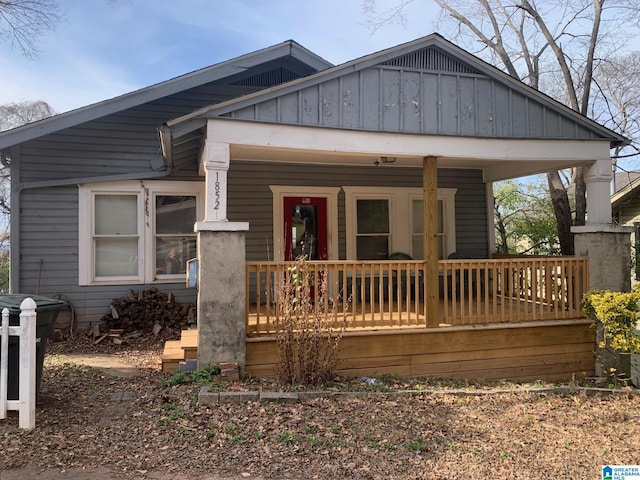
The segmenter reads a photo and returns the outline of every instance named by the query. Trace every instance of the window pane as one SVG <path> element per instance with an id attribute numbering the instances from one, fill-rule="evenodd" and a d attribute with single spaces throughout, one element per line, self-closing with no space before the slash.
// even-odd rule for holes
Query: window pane
<path id="1" fill-rule="evenodd" d="M 156 234 L 169 234 L 192 233 L 194 230 L 194 225 L 196 221 L 196 196 L 180 196 L 158 195 L 155 197 L 156 211 Z"/>
<path id="2" fill-rule="evenodd" d="M 389 255 L 389 238 L 386 234 L 381 236 L 358 236 L 356 240 L 356 250 L 357 260 L 381 260 L 388 259 Z"/>
<path id="3" fill-rule="evenodd" d="M 193 235 L 189 236 L 156 236 L 156 275 L 167 274 L 184 274 L 186 271 L 186 261 L 196 257 L 196 237 Z"/>
<path id="4" fill-rule="evenodd" d="M 417 260 L 421 260 L 424 258 L 423 253 L 424 238 L 422 234 L 418 235 L 412 235 L 412 257 Z"/>
<path id="5" fill-rule="evenodd" d="M 137 235 L 137 195 L 95 195 L 95 235 Z"/>
<path id="6" fill-rule="evenodd" d="M 387 200 L 373 199 L 359 199 L 357 202 L 357 234 L 370 233 L 389 233 L 389 205 Z"/>
<path id="7" fill-rule="evenodd" d="M 129 237 L 114 237 L 110 238 L 95 238 L 95 260 L 96 258 L 95 273 L 96 276 L 129 276 L 138 274 L 138 239 Z"/>

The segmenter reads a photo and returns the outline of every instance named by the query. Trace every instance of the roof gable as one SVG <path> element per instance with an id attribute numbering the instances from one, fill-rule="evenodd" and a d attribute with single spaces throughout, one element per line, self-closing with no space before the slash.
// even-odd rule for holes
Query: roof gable
<path id="1" fill-rule="evenodd" d="M 375 53 L 294 81 L 205 108 L 169 122 L 170 128 L 188 120 L 194 129 L 198 123 L 194 119 L 225 117 L 263 122 L 330 127 L 371 131 L 506 138 L 579 139 L 608 139 L 614 144 L 626 143 L 626 139 L 519 81 L 454 45 L 436 33 L 426 37 Z"/>
<path id="2" fill-rule="evenodd" d="M 269 87 L 314 73 L 332 66 L 330 63 L 293 41 L 289 40 L 282 43 L 225 61 L 181 76 L 104 101 L 83 107 L 4 132 L 0 132 L 0 148 L 4 148 L 108 115 L 141 105 L 149 102 L 212 82 L 227 85 L 251 86 L 261 88 Z"/>

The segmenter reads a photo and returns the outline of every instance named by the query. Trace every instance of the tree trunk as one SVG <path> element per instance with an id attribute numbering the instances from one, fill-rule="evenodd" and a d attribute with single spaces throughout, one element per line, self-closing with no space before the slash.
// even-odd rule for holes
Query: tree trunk
<path id="1" fill-rule="evenodd" d="M 581 226 L 585 225 L 586 217 L 586 184 L 584 180 L 584 171 L 583 167 L 577 167 L 576 170 L 573 181 L 575 188 L 575 206 L 576 210 L 575 217 L 575 226 Z"/>
<path id="2" fill-rule="evenodd" d="M 556 219 L 558 230 L 558 238 L 562 255 L 574 255 L 574 248 L 573 235 L 570 230 L 572 225 L 571 210 L 567 192 L 557 171 L 547 173 L 548 185 Z"/>

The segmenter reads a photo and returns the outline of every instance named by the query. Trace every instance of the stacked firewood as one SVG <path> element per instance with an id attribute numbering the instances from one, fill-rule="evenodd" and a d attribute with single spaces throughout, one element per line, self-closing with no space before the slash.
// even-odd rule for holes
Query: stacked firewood
<path id="1" fill-rule="evenodd" d="M 156 287 L 135 292 L 131 289 L 124 297 L 113 300 L 107 313 L 101 318 L 100 333 L 106 333 L 114 331 L 125 334 L 135 332 L 139 332 L 144 335 L 151 333 L 157 335 L 162 331 L 179 331 L 195 324 L 196 320 L 196 307 L 192 304 L 181 304 L 175 301 L 174 294 L 160 292 Z"/>

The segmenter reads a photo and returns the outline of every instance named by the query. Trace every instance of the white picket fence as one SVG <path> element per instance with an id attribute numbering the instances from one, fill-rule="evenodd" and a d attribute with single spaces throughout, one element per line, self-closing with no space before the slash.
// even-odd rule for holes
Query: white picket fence
<path id="1" fill-rule="evenodd" d="M 7 308 L 3 309 L 0 330 L 0 419 L 5 419 L 7 415 L 7 410 L 19 410 L 19 427 L 25 429 L 35 429 L 36 377 L 36 304 L 32 298 L 25 298 L 20 305 L 20 321 L 18 326 L 9 326 L 10 313 Z M 8 377 L 9 367 L 8 362 L 9 336 L 19 336 L 19 400 L 8 400 Z"/>

